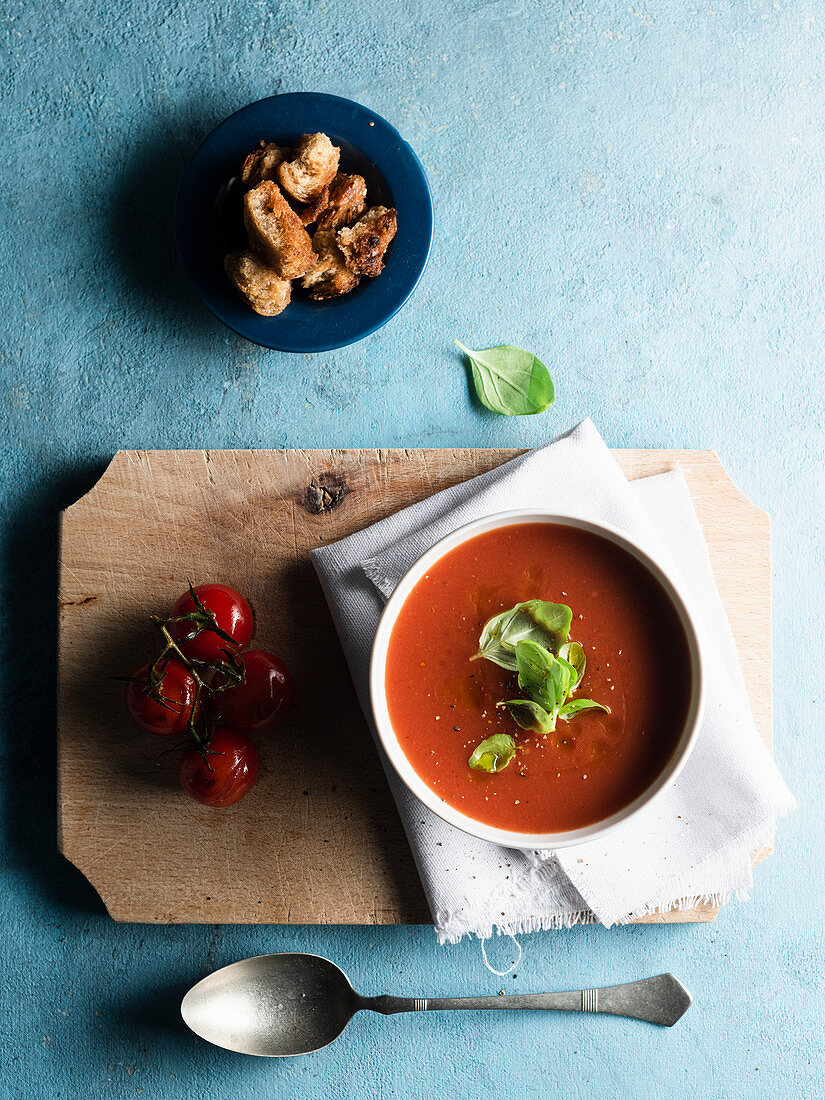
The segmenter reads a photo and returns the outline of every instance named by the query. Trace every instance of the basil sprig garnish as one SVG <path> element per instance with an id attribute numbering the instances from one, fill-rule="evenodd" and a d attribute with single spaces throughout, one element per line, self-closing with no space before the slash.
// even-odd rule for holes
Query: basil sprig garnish
<path id="1" fill-rule="evenodd" d="M 510 700 L 499 703 L 521 727 L 543 733 L 555 731 L 558 717 L 568 721 L 582 710 L 598 708 L 610 713 L 609 708 L 590 699 L 567 700 L 583 675 L 585 659 L 583 651 L 575 653 L 578 667 L 561 655 L 557 656 L 536 642 L 518 642 L 516 649 L 520 686 L 530 699 Z"/>
<path id="2" fill-rule="evenodd" d="M 469 349 L 459 342 L 454 341 L 470 361 L 473 383 L 477 396 L 484 406 L 494 412 L 507 416 L 533 414 L 545 411 L 555 400 L 554 386 L 547 367 L 532 353 L 511 345 L 505 345 L 477 351 Z"/>
<path id="3" fill-rule="evenodd" d="M 479 651 L 472 659 L 485 658 L 504 668 L 518 673 L 518 685 L 528 698 L 500 701 L 497 706 L 505 709 L 520 728 L 545 734 L 555 731 L 558 718 L 566 722 L 587 710 L 598 709 L 610 714 L 610 707 L 590 699 L 571 697 L 582 681 L 586 665 L 585 652 L 580 642 L 568 640 L 573 611 L 565 605 L 531 599 L 491 618 L 484 626 L 479 643 Z M 470 758 L 469 767 L 493 772 L 503 770 L 514 756 L 516 747 L 514 739 L 506 734 L 497 734 L 481 742 Z"/>

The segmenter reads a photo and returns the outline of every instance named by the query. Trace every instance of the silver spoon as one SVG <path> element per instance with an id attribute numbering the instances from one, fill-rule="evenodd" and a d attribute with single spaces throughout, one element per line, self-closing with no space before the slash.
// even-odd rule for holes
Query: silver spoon
<path id="1" fill-rule="evenodd" d="M 200 1037 L 216 1045 L 241 1053 L 271 1057 L 308 1054 L 328 1045 L 341 1034 L 356 1011 L 369 1010 L 385 1014 L 452 1009 L 476 1010 L 527 1009 L 606 1013 L 636 1018 L 671 1027 L 691 1006 L 691 995 L 671 973 L 627 984 L 584 991 L 435 999 L 361 996 L 354 990 L 345 974 L 333 962 L 313 954 L 285 953 L 252 957 L 219 969 L 190 988 L 180 1006 L 185 1024 Z"/>

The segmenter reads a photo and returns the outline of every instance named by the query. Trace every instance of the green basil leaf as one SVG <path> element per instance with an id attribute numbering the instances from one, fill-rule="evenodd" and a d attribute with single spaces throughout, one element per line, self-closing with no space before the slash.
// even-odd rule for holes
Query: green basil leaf
<path id="1" fill-rule="evenodd" d="M 506 708 L 510 716 L 522 729 L 545 733 L 553 732 L 555 728 L 555 720 L 544 707 L 532 700 L 519 699 L 500 702 L 496 705 L 501 708 Z"/>
<path id="2" fill-rule="evenodd" d="M 559 710 L 567 698 L 570 686 L 576 675 L 575 669 L 568 662 L 560 660 L 539 644 L 527 640 L 519 643 L 516 649 L 520 687 L 529 694 L 532 700 L 540 705 L 547 715 L 542 732 L 552 732 L 555 728 L 556 720 Z"/>
<path id="3" fill-rule="evenodd" d="M 473 752 L 468 762 L 470 768 L 490 772 L 498 772 L 503 770 L 515 756 L 516 744 L 512 736 L 508 734 L 495 734 L 480 743 Z"/>
<path id="4" fill-rule="evenodd" d="M 589 699 L 580 699 L 571 700 L 563 705 L 559 710 L 558 716 L 565 721 L 568 721 L 582 711 L 592 709 L 599 709 L 609 714 L 611 713 L 609 707 Z"/>
<path id="5" fill-rule="evenodd" d="M 566 687 L 565 698 L 573 691 L 573 687 L 577 680 L 577 672 L 574 666 L 561 656 L 555 658 L 563 668 L 566 678 Z"/>
<path id="6" fill-rule="evenodd" d="M 584 650 L 582 646 L 579 642 L 574 641 L 566 643 L 560 647 L 558 655 L 559 659 L 566 661 L 574 668 L 575 675 L 574 681 L 569 690 L 572 693 L 579 685 L 583 677 L 586 665 L 586 659 Z"/>
<path id="7" fill-rule="evenodd" d="M 534 700 L 550 710 L 555 704 L 555 691 L 548 695 L 546 691 L 546 684 L 556 659 L 545 647 L 535 642 L 525 640 L 519 642 L 516 647 L 516 656 L 519 686 Z"/>
<path id="8" fill-rule="evenodd" d="M 555 396 L 553 383 L 547 367 L 532 353 L 511 345 L 505 345 L 477 351 L 470 350 L 456 340 L 456 344 L 470 360 L 473 382 L 477 396 L 483 405 L 494 412 L 505 415 L 523 415 L 543 412 L 553 403 Z"/>
<path id="9" fill-rule="evenodd" d="M 557 710 L 564 702 L 567 697 L 569 687 L 576 675 L 575 670 L 568 662 L 560 660 L 539 644 L 524 640 L 517 645 L 516 650 L 520 687 L 549 711 Z"/>
<path id="10" fill-rule="evenodd" d="M 548 698 L 552 698 L 554 711 L 558 712 L 567 698 L 570 686 L 575 676 L 575 671 L 569 663 L 554 658 L 550 669 L 548 678 L 545 682 L 544 691 Z"/>
<path id="11" fill-rule="evenodd" d="M 565 605 L 535 599 L 521 603 L 489 619 L 483 628 L 479 643 L 479 650 L 473 659 L 485 658 L 511 671 L 519 670 L 514 650 L 520 641 L 534 641 L 554 653 L 566 641 L 572 622 L 572 610 Z"/>

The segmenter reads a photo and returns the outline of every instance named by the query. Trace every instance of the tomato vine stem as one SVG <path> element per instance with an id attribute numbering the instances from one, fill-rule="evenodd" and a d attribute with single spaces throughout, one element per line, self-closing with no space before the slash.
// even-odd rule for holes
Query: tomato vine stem
<path id="1" fill-rule="evenodd" d="M 150 664 L 144 686 L 144 692 L 163 707 L 171 710 L 173 701 L 164 697 L 160 691 L 169 661 L 175 659 L 187 669 L 195 683 L 195 693 L 189 711 L 187 727 L 191 739 L 180 744 L 175 749 L 195 745 L 208 767 L 207 753 L 213 755 L 208 748 L 215 726 L 210 723 L 205 704 L 211 696 L 245 681 L 245 668 L 242 656 L 227 647 L 222 650 L 227 660 L 208 662 L 188 657 L 181 647 L 204 631 L 213 632 L 233 647 L 234 639 L 217 625 L 214 614 L 200 601 L 190 581 L 189 590 L 196 609 L 181 616 L 165 618 L 152 614 L 149 619 L 159 630 L 164 640 L 164 648 L 156 659 Z M 194 625 L 191 632 L 176 641 L 169 628 L 180 622 L 190 622 Z"/>

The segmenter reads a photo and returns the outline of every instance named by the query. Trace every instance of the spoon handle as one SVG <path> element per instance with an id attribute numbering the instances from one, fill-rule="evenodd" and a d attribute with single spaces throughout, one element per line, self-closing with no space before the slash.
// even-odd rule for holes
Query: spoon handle
<path id="1" fill-rule="evenodd" d="M 459 998 L 402 998 L 387 996 L 364 998 L 361 1007 L 385 1014 L 403 1012 L 457 1009 L 464 1010 L 482 1010 L 523 1009 L 600 1013 L 626 1016 L 665 1026 L 673 1026 L 692 1004 L 691 995 L 672 974 L 663 974 L 639 981 L 615 986 L 580 991 Z"/>

